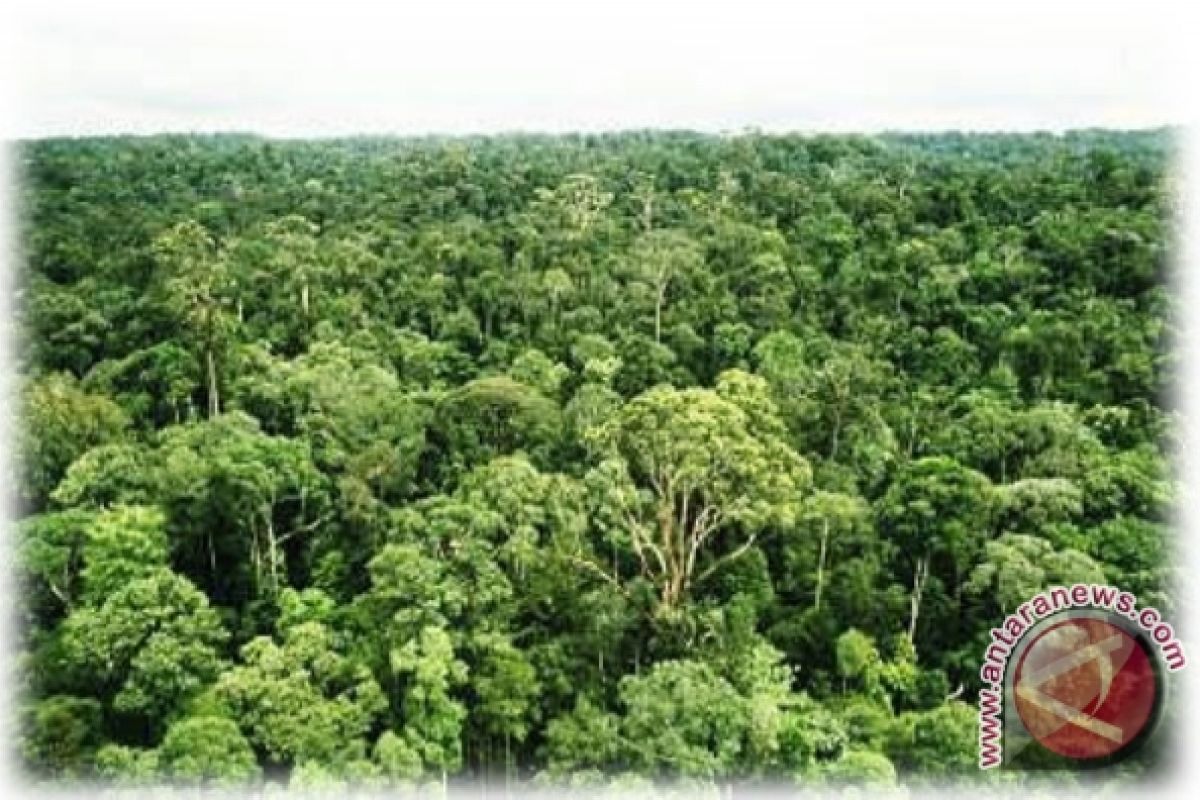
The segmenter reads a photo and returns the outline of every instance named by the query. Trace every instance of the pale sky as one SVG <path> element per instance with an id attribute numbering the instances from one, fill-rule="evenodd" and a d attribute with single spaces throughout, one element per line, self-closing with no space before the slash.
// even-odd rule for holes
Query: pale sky
<path id="1" fill-rule="evenodd" d="M 461 133 L 518 130 L 560 131 L 655 127 L 721 130 L 1050 129 L 1090 126 L 1141 127 L 1181 123 L 1178 45 L 1192 27 L 1173 3 L 974 2 L 932 3 L 799 2 L 510 2 L 388 2 L 270 3 L 161 0 L 157 2 L 26 3 L 8 32 L 4 71 L 16 77 L 0 135 L 11 137 L 133 132 L 238 130 L 285 136 L 361 133 Z"/>

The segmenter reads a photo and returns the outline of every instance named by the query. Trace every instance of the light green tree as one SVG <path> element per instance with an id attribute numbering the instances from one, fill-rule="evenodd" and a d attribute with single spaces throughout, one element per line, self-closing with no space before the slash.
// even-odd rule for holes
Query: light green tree
<path id="1" fill-rule="evenodd" d="M 129 421 L 124 411 L 107 396 L 86 391 L 68 374 L 51 374 L 28 381 L 23 388 L 21 400 L 22 424 L 16 429 L 19 439 L 17 446 L 22 469 L 22 494 L 37 507 L 42 506 L 73 462 L 91 448 L 118 441 L 128 427 Z"/>
<path id="2" fill-rule="evenodd" d="M 259 776 L 261 771 L 253 750 L 234 722 L 220 716 L 197 716 L 185 718 L 171 725 L 157 751 L 157 765 L 163 776 L 172 782 L 202 786 L 225 785 L 242 785 Z"/>
<path id="3" fill-rule="evenodd" d="M 78 608 L 67 617 L 61 628 L 64 655 L 67 661 L 89 671 L 103 695 L 110 696 L 116 710 L 140 715 L 154 727 L 165 725 L 194 696 L 215 679 L 225 666 L 220 651 L 228 637 L 215 610 L 210 607 L 207 599 L 190 581 L 161 566 L 111 592 L 98 606 Z"/>
<path id="4" fill-rule="evenodd" d="M 238 322 L 233 312 L 233 285 L 225 255 L 211 236 L 200 224 L 189 220 L 176 225 L 153 240 L 153 252 L 163 273 L 162 288 L 168 308 L 189 335 L 204 365 L 208 402 L 208 414 L 211 419 L 221 413 L 220 369 Z"/>
<path id="5" fill-rule="evenodd" d="M 251 744 L 274 761 L 293 765 L 314 762 L 340 775 L 342 767 L 364 759 L 368 751 L 367 737 L 387 707 L 386 698 L 369 669 L 339 651 L 337 637 L 329 627 L 318 622 L 302 622 L 282 631 L 279 643 L 268 637 L 258 637 L 241 648 L 241 665 L 222 673 L 212 691 L 211 703 L 235 722 Z"/>
<path id="6" fill-rule="evenodd" d="M 462 766 L 462 736 L 466 713 L 465 704 L 453 697 L 452 692 L 467 681 L 467 666 L 456 657 L 450 635 L 440 628 L 426 626 L 416 637 L 391 653 L 391 665 L 394 673 L 404 679 L 406 686 L 403 697 L 404 737 L 409 746 L 416 752 L 427 769 L 439 771 L 444 785 L 448 775 Z"/>
<path id="7" fill-rule="evenodd" d="M 588 479 L 601 503 L 601 524 L 612 525 L 613 534 L 634 552 L 641 576 L 658 589 L 660 609 L 674 609 L 692 588 L 750 550 L 764 530 L 791 524 L 810 479 L 808 464 L 770 431 L 770 405 L 747 410 L 712 390 L 658 387 L 628 402 L 602 430 L 601 436 L 615 457 L 592 472 Z M 723 543 L 723 534 L 736 532 L 736 537 Z"/>

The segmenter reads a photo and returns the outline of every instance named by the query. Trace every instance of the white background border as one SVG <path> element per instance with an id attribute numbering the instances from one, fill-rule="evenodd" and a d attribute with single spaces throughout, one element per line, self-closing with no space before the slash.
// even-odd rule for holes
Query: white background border
<path id="1" fill-rule="evenodd" d="M 1184 126 L 1179 164 L 1181 212 L 1180 238 L 1175 259 L 1175 279 L 1181 308 L 1177 349 L 1183 365 L 1176 389 L 1177 405 L 1183 413 L 1178 461 L 1183 486 L 1178 521 L 1180 616 L 1173 622 L 1193 661 L 1200 653 L 1200 638 L 1196 633 L 1200 568 L 1200 509 L 1195 502 L 1200 481 L 1200 276 L 1195 272 L 1200 252 L 1200 116 L 1197 112 L 1199 43 L 1189 40 L 1200 33 L 1200 25 L 1186 3 L 1054 3 L 1020 4 L 1029 11 L 1026 23 L 1033 32 L 1051 18 L 1061 25 L 1066 5 L 1084 30 L 1098 19 L 1155 17 L 1162 38 L 1140 44 L 1158 49 L 1154 108 L 1162 109 L 1165 119 L 1147 120 L 1145 124 L 1167 123 Z M 13 419 L 12 328 L 15 265 L 13 213 L 16 191 L 10 147 L 6 144 L 0 157 L 0 180 L 7 191 L 0 193 L 0 250 L 4 268 L 0 274 L 0 321 L 5 369 L 0 370 L 0 442 L 0 475 L 5 476 L 5 492 L 13 490 L 12 436 Z M 21 31 L 27 7 L 0 10 L 0 137 L 9 138 L 25 134 L 23 109 L 31 102 L 28 67 L 49 54 L 31 50 Z M 1197 728 L 1200 723 L 1200 696 L 1189 690 L 1196 664 L 1184 670 L 1180 684 L 1187 709 L 1178 754 L 1179 771 L 1125 794 L 1153 796 L 1193 796 L 1200 781 Z M 14 692 L 16 688 L 13 649 L 5 646 L 0 685 L 0 737 L 5 751 L 0 759 L 0 798 L 28 795 L 15 762 Z M 797 50 L 820 34 L 821 10 L 837 3 L 793 3 L 771 7 L 761 3 L 743 4 L 744 14 L 778 13 L 781 26 L 792 20 Z M 652 24 L 667 26 L 674 17 L 687 29 L 687 16 L 709 8 L 710 4 L 654 4 L 647 1 L 628 6 L 614 0 L 606 6 L 622 9 Z M 960 2 L 891 3 L 886 6 L 926 15 L 929 20 L 953 20 L 977 5 Z M 5 568 L 0 573 L 7 602 L 3 606 L 4 641 L 10 642 L 15 598 L 11 581 L 11 537 L 7 523 L 0 556 Z M 181 3 L 132 3 L 147 20 L 187 16 Z M 429 8 L 426 4 L 395 3 L 390 16 L 398 33 Z M 239 23 L 236 9 L 254 5 L 246 1 L 232 6 L 214 2 L 206 5 L 213 14 L 228 14 L 231 26 Z M 270 4 L 280 26 L 304 4 Z M 61 2 L 39 4 L 68 17 L 80 7 Z M 564 127 L 584 127 L 589 118 L 564 115 Z M 324 4 L 327 9 L 352 11 L 345 2 Z M 527 12 L 532 5 L 493 3 L 489 8 L 516 6 Z M 94 2 L 92 8 L 110 9 L 114 3 Z M 627 120 L 626 125 L 643 124 L 642 120 Z M 715 37 L 721 32 L 715 27 L 707 32 Z M 557 8 L 577 7 L 564 1 Z"/>

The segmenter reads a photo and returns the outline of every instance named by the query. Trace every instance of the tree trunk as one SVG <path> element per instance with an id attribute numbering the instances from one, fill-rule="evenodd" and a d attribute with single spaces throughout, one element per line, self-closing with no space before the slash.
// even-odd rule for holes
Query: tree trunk
<path id="1" fill-rule="evenodd" d="M 206 535 L 209 560 L 210 564 L 211 576 L 215 580 L 217 576 L 217 568 L 214 544 L 211 529 Z"/>
<path id="2" fill-rule="evenodd" d="M 656 344 L 661 343 L 661 321 L 664 290 L 660 290 L 656 299 L 655 316 L 655 340 Z"/>
<path id="3" fill-rule="evenodd" d="M 907 637 L 910 644 L 914 643 L 915 634 L 925 580 L 927 579 L 929 557 L 927 555 L 917 561 L 914 573 L 912 595 L 910 600 L 911 606 L 910 622 Z"/>
<path id="4" fill-rule="evenodd" d="M 665 502 L 659 505 L 657 517 L 661 535 L 660 542 L 665 561 L 666 572 L 661 577 L 662 584 L 660 598 L 661 606 L 666 609 L 674 608 L 679 596 L 679 580 L 683 568 L 679 555 L 675 539 L 674 510 L 669 503 Z"/>
<path id="5" fill-rule="evenodd" d="M 251 552 L 255 577 L 254 584 L 256 594 L 261 591 L 262 579 L 261 551 L 257 526 L 252 524 L 252 534 L 253 538 Z"/>
<path id="6" fill-rule="evenodd" d="M 821 539 L 817 575 L 817 582 L 815 594 L 815 610 L 819 613 L 821 606 L 822 592 L 823 588 L 824 568 L 826 556 L 829 524 L 828 520 L 824 520 Z"/>
<path id="7" fill-rule="evenodd" d="M 301 293 L 301 305 L 303 314 L 307 317 L 309 315 L 310 305 L 309 295 L 310 289 L 308 282 L 306 281 L 302 284 Z"/>
<path id="8" fill-rule="evenodd" d="M 269 509 L 265 515 L 266 521 L 266 528 L 268 540 L 268 563 L 269 567 L 273 593 L 278 593 L 279 589 L 279 558 L 278 545 Z"/>
<path id="9" fill-rule="evenodd" d="M 208 348 L 205 352 L 206 367 L 208 386 L 208 404 L 209 418 L 214 418 L 220 414 L 220 403 L 215 360 L 212 349 Z"/>
<path id="10" fill-rule="evenodd" d="M 842 425 L 842 410 L 839 404 L 835 409 L 835 418 L 832 432 L 829 459 L 835 461 L 839 447 L 840 430 Z"/>

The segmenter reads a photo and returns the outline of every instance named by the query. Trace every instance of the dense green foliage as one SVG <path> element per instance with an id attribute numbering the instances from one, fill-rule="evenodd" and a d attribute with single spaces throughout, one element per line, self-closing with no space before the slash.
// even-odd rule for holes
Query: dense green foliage
<path id="1" fill-rule="evenodd" d="M 1055 582 L 1105 579 L 1167 611 L 1170 414 L 1161 399 L 1169 374 L 1170 305 L 1165 283 L 1171 210 L 1167 134 L 1086 132 L 1059 136 L 712 137 L 678 132 L 566 137 L 278 142 L 243 136 L 35 141 L 23 145 L 23 519 L 18 528 L 24 598 L 23 756 L 43 776 L 212 785 L 260 779 L 302 785 L 466 780 L 591 783 L 656 779 L 888 783 L 974 775 L 976 673 L 988 630 L 1028 594 Z"/>

